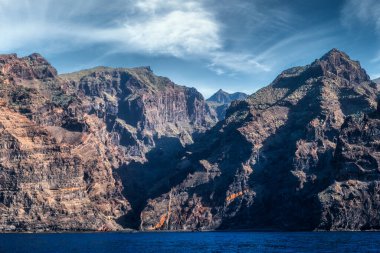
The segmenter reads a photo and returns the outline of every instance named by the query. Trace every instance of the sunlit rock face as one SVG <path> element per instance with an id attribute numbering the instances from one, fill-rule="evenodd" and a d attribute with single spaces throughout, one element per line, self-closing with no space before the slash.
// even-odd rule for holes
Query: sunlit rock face
<path id="1" fill-rule="evenodd" d="M 129 169 L 131 164 L 144 164 L 149 162 L 151 152 L 159 148 L 160 155 L 182 150 L 185 145 L 192 143 L 195 136 L 203 132 L 215 123 L 216 119 L 212 115 L 201 94 L 194 89 L 176 85 L 167 78 L 157 77 L 148 67 L 128 69 L 97 68 L 59 76 L 54 68 L 40 55 L 34 54 L 27 57 L 19 58 L 15 55 L 0 55 L 0 230 L 5 231 L 115 230 L 128 228 L 128 216 L 135 211 L 128 199 L 129 195 L 146 196 L 137 192 L 133 195 L 124 184 L 129 183 Z M 155 176 L 164 171 L 157 168 L 152 174 L 151 180 L 155 181 Z"/>

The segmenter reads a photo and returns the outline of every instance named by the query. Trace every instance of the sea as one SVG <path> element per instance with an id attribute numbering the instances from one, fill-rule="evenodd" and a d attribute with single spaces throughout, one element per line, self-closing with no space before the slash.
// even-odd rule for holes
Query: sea
<path id="1" fill-rule="evenodd" d="M 146 252 L 156 253 L 161 252 L 380 252 L 380 232 L 188 232 L 166 232 L 148 233 L 138 232 L 136 233 L 55 233 L 49 234 L 45 233 L 37 234 L 0 234 L 0 253 L 6 253 L 31 252 L 35 253 L 40 252 L 52 253 L 67 252 L 89 253 L 112 252 L 131 252 L 135 253 Z"/>

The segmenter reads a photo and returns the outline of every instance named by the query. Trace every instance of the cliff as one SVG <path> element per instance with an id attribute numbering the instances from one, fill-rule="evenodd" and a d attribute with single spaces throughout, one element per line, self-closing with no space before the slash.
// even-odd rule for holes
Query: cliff
<path id="1" fill-rule="evenodd" d="M 184 156 L 178 166 L 182 171 L 182 180 L 178 183 L 171 185 L 171 190 L 150 201 L 142 213 L 142 229 L 178 229 L 182 230 L 241 229 L 309 230 L 320 229 L 334 230 L 343 229 L 371 229 L 378 228 L 379 215 L 376 211 L 378 191 L 376 177 L 368 178 L 364 182 L 354 177 L 355 183 L 351 182 L 351 166 L 357 175 L 361 169 L 351 165 L 358 155 L 371 175 L 379 168 L 369 148 L 354 149 L 348 154 L 340 153 L 346 135 L 352 138 L 348 131 L 355 131 L 351 126 L 345 131 L 351 116 L 370 113 L 376 109 L 378 88 L 369 78 L 358 62 L 351 60 L 344 52 L 334 49 L 308 66 L 292 68 L 283 72 L 268 86 L 255 93 L 244 101 L 233 102 L 227 111 L 226 119 L 220 122 L 208 132 L 202 140 L 192 146 L 188 155 Z M 375 142 L 376 131 L 369 131 L 373 134 L 373 141 L 363 136 L 364 140 L 354 139 L 359 145 L 370 145 Z M 344 193 L 339 191 L 339 185 Z"/>
<path id="2" fill-rule="evenodd" d="M 204 230 L 227 229 L 324 230 L 368 230 L 379 229 L 380 217 L 378 210 L 380 189 L 378 143 L 379 129 L 378 88 L 358 62 L 339 50 L 333 49 L 309 65 L 285 70 L 270 84 L 243 100 L 233 101 L 227 110 L 225 119 L 217 123 L 211 108 L 195 89 L 176 85 L 167 78 L 156 76 L 149 67 L 131 68 L 112 68 L 102 67 L 61 75 L 39 54 L 21 58 L 14 55 L 0 55 L 0 230 L 5 231 L 117 230 L 130 228 L 144 230 Z"/>
<path id="3" fill-rule="evenodd" d="M 167 78 L 155 76 L 149 68 L 121 69 L 99 68 L 58 76 L 56 70 L 40 55 L 34 54 L 27 57 L 19 58 L 15 55 L 0 55 L 0 229 L 4 231 L 116 230 L 127 228 L 126 219 L 134 212 L 135 206 L 128 201 L 129 195 L 143 195 L 137 192 L 131 194 L 124 185 L 129 179 L 129 169 L 135 164 L 149 164 L 148 154 L 153 150 L 159 149 L 160 155 L 181 150 L 185 145 L 193 142 L 194 136 L 204 131 L 214 123 L 215 119 L 210 115 L 202 95 L 194 89 L 176 85 Z M 173 138 L 175 146 L 170 146 Z M 162 172 L 158 170 L 154 173 L 158 174 Z"/>

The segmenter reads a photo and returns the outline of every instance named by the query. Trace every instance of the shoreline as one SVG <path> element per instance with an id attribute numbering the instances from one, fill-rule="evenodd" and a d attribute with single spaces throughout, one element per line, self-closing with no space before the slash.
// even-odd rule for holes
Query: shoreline
<path id="1" fill-rule="evenodd" d="M 201 230 L 197 231 L 183 230 L 165 230 L 151 231 L 129 230 L 107 231 L 78 231 L 74 230 L 70 231 L 0 231 L 0 235 L 3 234 L 120 234 L 149 233 L 338 233 L 357 233 L 362 232 L 367 233 L 380 232 L 380 230 L 283 230 L 261 229 L 236 229 L 232 230 Z"/>

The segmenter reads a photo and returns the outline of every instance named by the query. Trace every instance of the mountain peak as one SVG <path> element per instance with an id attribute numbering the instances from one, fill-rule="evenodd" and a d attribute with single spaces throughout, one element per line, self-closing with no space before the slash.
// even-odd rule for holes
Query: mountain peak
<path id="1" fill-rule="evenodd" d="M 321 57 L 324 58 L 332 56 L 338 56 L 346 58 L 349 58 L 349 56 L 344 52 L 336 48 L 333 48 L 324 55 Z"/>
<path id="2" fill-rule="evenodd" d="M 339 65 L 345 62 L 349 62 L 356 65 L 361 65 L 356 61 L 354 61 L 350 59 L 350 58 L 346 53 L 335 48 L 333 48 L 325 54 L 318 60 L 323 61 L 325 61 L 331 64 L 335 65 Z"/>
<path id="3" fill-rule="evenodd" d="M 214 102 L 222 104 L 228 104 L 234 100 L 242 100 L 246 98 L 247 96 L 247 95 L 241 92 L 229 93 L 221 89 L 219 89 L 216 93 L 211 96 L 207 101 L 212 102 Z"/>
<path id="4" fill-rule="evenodd" d="M 370 78 L 360 64 L 359 61 L 353 60 L 344 52 L 334 48 L 328 52 L 318 60 L 311 65 L 317 66 L 316 65 L 320 67 L 324 76 L 331 77 L 336 77 L 343 78 L 351 82 L 366 82 L 370 81 Z"/>
<path id="5" fill-rule="evenodd" d="M 249 97 L 249 102 L 259 108 L 266 108 L 269 106 L 280 103 L 286 104 L 287 103 L 294 105 L 303 99 L 308 94 L 304 91 L 316 89 L 314 91 L 322 96 L 329 96 L 328 92 L 323 94 L 318 91 L 322 84 L 333 91 L 339 91 L 336 96 L 341 97 L 341 101 L 348 98 L 341 94 L 357 93 L 356 89 L 369 85 L 371 81 L 365 70 L 361 67 L 359 62 L 351 59 L 346 53 L 334 48 L 318 59 L 309 65 L 302 67 L 295 67 L 284 71 L 268 86 L 261 89 Z M 344 105 L 343 108 L 347 111 L 351 110 L 348 105 Z M 372 85 L 367 89 L 374 89 Z M 363 106 L 366 106 L 366 103 L 362 101 Z M 355 108 L 353 105 L 351 108 Z"/>
<path id="6" fill-rule="evenodd" d="M 231 94 L 227 92 L 222 89 L 219 89 L 216 93 L 215 92 L 213 96 L 216 95 L 217 95 L 220 94 L 218 95 L 228 96 Z"/>

